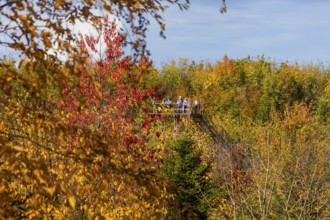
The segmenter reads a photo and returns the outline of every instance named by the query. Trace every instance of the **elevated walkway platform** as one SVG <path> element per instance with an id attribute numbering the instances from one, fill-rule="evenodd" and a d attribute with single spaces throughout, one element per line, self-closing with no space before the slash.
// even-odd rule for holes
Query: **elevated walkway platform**
<path id="1" fill-rule="evenodd" d="M 162 117 L 187 117 L 192 119 L 192 120 L 198 127 L 202 132 L 208 133 L 214 142 L 223 148 L 230 149 L 234 143 L 227 133 L 223 127 L 216 126 L 213 122 L 204 115 L 204 110 L 203 106 L 193 107 L 189 102 L 187 108 L 178 108 L 178 104 L 171 104 L 171 106 L 158 102 L 154 102 L 152 99 L 152 111 L 148 113 L 151 115 L 156 115 Z"/>

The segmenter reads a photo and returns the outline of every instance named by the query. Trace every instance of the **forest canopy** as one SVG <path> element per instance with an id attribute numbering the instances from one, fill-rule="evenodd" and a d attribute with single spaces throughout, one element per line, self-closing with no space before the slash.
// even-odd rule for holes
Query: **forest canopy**
<path id="1" fill-rule="evenodd" d="M 16 65 L 15 61 L 2 59 L 0 66 L 0 218 L 9 219 L 242 219 L 330 219 L 330 68 L 319 65 L 305 65 L 271 61 L 263 57 L 232 59 L 227 56 L 214 63 L 192 61 L 188 59 L 174 60 L 157 69 L 147 56 L 132 56 L 125 54 L 124 46 L 131 42 L 139 53 L 145 50 L 145 29 L 150 23 L 145 19 L 148 14 L 159 23 L 162 31 L 165 27 L 159 14 L 169 3 L 186 9 L 190 2 L 173 0 L 161 1 L 92 1 L 40 0 L 32 2 L 9 0 L 0 2 L 1 28 L 1 43 L 18 50 L 27 56 Z M 59 23 L 62 18 L 70 23 L 78 19 L 95 20 L 99 32 L 96 36 L 84 35 L 78 41 L 76 51 L 72 49 L 70 30 Z M 133 41 L 127 40 L 125 33 L 118 32 L 117 23 L 105 18 L 93 17 L 92 9 L 99 6 L 110 13 L 132 21 L 130 28 L 135 37 Z M 44 53 L 55 44 L 74 54 L 79 52 L 85 60 L 69 67 Z M 95 49 L 100 41 L 108 45 L 96 60 L 94 55 L 101 52 Z"/>
<path id="2" fill-rule="evenodd" d="M 170 62 L 157 71 L 147 59 L 134 64 L 120 51 L 121 39 L 119 35 L 114 39 L 119 47 L 109 52 L 107 62 L 91 62 L 80 67 L 79 75 L 70 76 L 64 81 L 57 78 L 55 68 L 60 70 L 61 66 L 37 64 L 31 69 L 24 67 L 32 61 L 25 61 L 18 70 L 9 60 L 1 63 L 1 144 L 0 170 L 2 178 L 0 215 L 8 218 L 27 217 L 90 218 L 99 217 L 110 218 L 129 217 L 133 219 L 146 215 L 150 219 L 184 218 L 209 219 L 229 219 L 245 215 L 249 219 L 285 218 L 326 219 L 330 216 L 329 210 L 330 94 L 330 70 L 321 66 L 270 62 L 262 57 L 257 58 L 231 59 L 226 56 L 215 64 L 190 61 L 186 59 Z M 162 117 L 152 114 L 152 100 L 159 103 L 163 97 L 174 101 L 180 96 L 199 100 L 205 107 L 203 117 Z M 164 113 L 172 111 L 167 106 L 156 110 Z M 88 38 L 88 44 L 92 45 L 93 38 Z M 105 29 L 111 34 L 114 29 Z"/>

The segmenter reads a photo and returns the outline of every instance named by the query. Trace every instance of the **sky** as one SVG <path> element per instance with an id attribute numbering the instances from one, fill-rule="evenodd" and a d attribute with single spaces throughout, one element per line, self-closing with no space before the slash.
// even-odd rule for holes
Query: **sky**
<path id="1" fill-rule="evenodd" d="M 164 63 L 181 58 L 187 58 L 196 61 L 216 62 L 222 59 L 224 55 L 234 59 L 249 57 L 255 58 L 262 55 L 270 60 L 278 62 L 321 63 L 329 65 L 330 57 L 330 0 L 227 0 L 227 14 L 221 14 L 219 10 L 221 4 L 220 0 L 191 0 L 190 10 L 182 12 L 176 7 L 171 8 L 164 14 L 166 26 L 166 40 L 159 37 L 159 27 L 153 23 L 150 28 L 147 39 L 154 63 L 158 66 Z"/>
<path id="2" fill-rule="evenodd" d="M 191 0 L 189 11 L 180 11 L 178 7 L 172 6 L 164 13 L 166 28 L 166 40 L 159 36 L 160 27 L 155 22 L 151 23 L 147 36 L 148 47 L 151 52 L 154 64 L 158 67 L 167 62 L 184 58 L 196 61 L 215 62 L 221 60 L 226 54 L 229 58 L 236 59 L 263 56 L 275 62 L 321 63 L 330 67 L 330 0 L 227 0 L 227 13 L 223 14 L 220 13 L 221 0 Z M 14 53 L 6 49 L 0 48 L 0 56 L 16 57 Z M 86 25 L 80 24 L 75 27 L 75 32 L 86 32 Z"/>

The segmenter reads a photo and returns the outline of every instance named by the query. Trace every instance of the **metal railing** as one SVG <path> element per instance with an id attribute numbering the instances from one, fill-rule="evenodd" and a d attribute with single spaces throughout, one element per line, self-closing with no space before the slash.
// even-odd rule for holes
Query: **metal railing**
<path id="1" fill-rule="evenodd" d="M 152 112 L 149 112 L 149 114 L 156 115 L 161 115 L 178 116 L 182 115 L 183 116 L 188 116 L 188 117 L 196 115 L 202 115 L 203 113 L 203 108 L 201 105 L 195 106 L 191 105 L 189 102 L 187 106 L 182 105 L 178 105 L 177 103 L 168 104 L 160 102 L 155 102 L 152 98 Z"/>

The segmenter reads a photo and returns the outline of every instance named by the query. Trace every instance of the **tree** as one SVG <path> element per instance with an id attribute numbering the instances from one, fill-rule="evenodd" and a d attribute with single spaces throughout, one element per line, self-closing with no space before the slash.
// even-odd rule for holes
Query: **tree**
<path id="1" fill-rule="evenodd" d="M 295 104 L 292 109 L 286 108 L 283 120 L 280 112 L 274 113 L 270 123 L 266 125 L 259 125 L 256 130 L 256 135 L 250 150 L 249 161 L 251 165 L 246 170 L 252 181 L 241 191 L 237 193 L 237 200 L 241 206 L 242 214 L 251 218 L 264 219 L 325 219 L 329 218 L 329 145 L 329 136 L 323 126 L 320 126 L 312 116 L 309 109 L 305 106 Z"/>
<path id="2" fill-rule="evenodd" d="M 317 117 L 320 122 L 328 124 L 329 127 L 330 125 L 330 78 L 328 81 L 328 85 L 326 86 L 324 90 L 324 94 L 320 97 L 319 96 L 317 112 Z"/>
<path id="3" fill-rule="evenodd" d="M 82 0 L 78 1 L 62 0 L 38 0 L 32 2 L 28 0 L 19 1 L 15 0 L 0 0 L 0 44 L 4 45 L 19 51 L 28 57 L 43 57 L 51 47 L 56 47 L 55 53 L 62 51 L 68 52 L 70 54 L 77 52 L 74 45 L 72 43 L 76 38 L 71 31 L 70 27 L 78 21 L 98 23 L 96 22 L 103 18 L 95 14 L 95 10 L 100 10 L 107 14 L 113 15 L 129 27 L 124 31 L 132 34 L 127 43 L 129 43 L 138 54 L 144 54 L 146 52 L 146 32 L 151 21 L 150 17 L 158 23 L 160 28 L 160 35 L 164 38 L 165 25 L 162 13 L 171 5 L 177 5 L 182 10 L 188 10 L 190 0 L 162 0 L 158 1 L 146 0 L 123 0 L 119 1 L 113 0 L 104 0 L 100 1 L 94 0 Z M 226 12 L 225 0 L 222 0 L 221 13 Z"/>
<path id="4" fill-rule="evenodd" d="M 226 187 L 227 196 L 223 196 L 217 208 L 213 208 L 211 215 L 218 219 L 240 219 L 249 218 L 265 219 L 269 218 L 280 219 L 326 219 L 329 215 L 329 177 L 328 161 L 329 153 L 329 84 L 329 72 L 317 66 L 310 66 L 290 65 L 283 63 L 279 66 L 262 58 L 255 60 L 248 58 L 239 60 L 225 59 L 214 64 L 197 64 L 195 68 L 191 69 L 191 80 L 189 84 L 193 91 L 197 90 L 207 106 L 206 115 L 211 118 L 215 125 L 224 127 L 228 134 L 235 142 L 228 151 L 218 151 L 216 157 L 220 165 L 216 171 L 221 174 L 219 183 Z M 165 79 L 170 76 L 176 80 L 157 80 L 161 84 L 159 88 L 166 94 L 170 93 L 168 82 L 172 82 L 174 91 L 182 87 L 182 91 L 190 91 L 185 94 L 191 94 L 189 85 L 183 83 L 185 79 L 177 77 L 184 66 L 180 64 L 176 66 L 170 64 L 163 67 L 163 71 L 159 75 L 159 79 Z M 183 131 L 182 120 L 176 136 L 182 135 Z M 190 136 L 202 136 L 195 130 Z M 210 144 L 206 144 L 208 149 L 212 149 Z"/>
<path id="5" fill-rule="evenodd" d="M 76 39 L 70 27 L 78 21 L 85 22 L 93 22 L 95 25 L 102 17 L 97 16 L 92 10 L 101 10 L 116 17 L 129 26 L 128 33 L 132 33 L 132 38 L 126 41 L 140 54 L 146 53 L 146 48 L 145 33 L 150 22 L 149 16 L 159 24 L 161 30 L 160 35 L 164 37 L 165 24 L 161 14 L 171 5 L 177 5 L 182 10 L 186 10 L 189 5 L 189 0 L 165 0 L 161 1 L 141 0 L 135 1 L 131 0 L 117 1 L 112 0 L 96 1 L 83 0 L 79 1 L 61 0 L 52 1 L 48 0 L 38 0 L 33 2 L 26 0 L 22 1 L 12 0 L 0 0 L 0 33 L 1 39 L 0 44 L 10 47 L 21 52 L 29 58 L 36 57 L 40 58 L 44 56 L 51 47 L 55 47 L 57 52 L 64 51 L 71 54 L 77 51 L 73 43 Z"/>
<path id="6" fill-rule="evenodd" d="M 0 111 L 1 109 L 0 138 L 1 142 L 0 171 L 1 178 L 0 183 L 0 215 L 6 218 L 38 218 L 81 219 L 101 217 L 110 219 L 130 217 L 136 219 L 141 219 L 143 215 L 150 219 L 160 219 L 166 211 L 163 203 L 167 197 L 163 180 L 157 172 L 160 162 L 158 151 L 148 144 L 150 120 L 145 111 L 145 99 L 152 90 L 144 88 L 141 76 L 147 73 L 150 62 L 142 59 L 137 65 L 128 57 L 122 56 L 122 37 L 115 33 L 116 27 L 108 29 L 102 25 L 100 37 L 87 37 L 82 43 L 88 57 L 87 48 L 93 49 L 101 37 L 108 46 L 103 60 L 92 60 L 79 68 L 78 74 L 67 81 L 49 77 L 49 84 L 42 83 L 44 74 L 54 70 L 48 65 L 43 66 L 39 63 L 31 72 L 26 67 L 22 73 L 9 64 L 3 64 L 0 69 L 1 96 Z"/>
<path id="7" fill-rule="evenodd" d="M 195 148 L 194 143 L 190 138 L 183 137 L 175 142 L 175 143 L 168 148 L 168 155 L 165 164 L 165 174 L 170 183 L 170 192 L 174 194 L 174 201 L 171 201 L 178 206 L 176 208 L 174 204 L 170 212 L 170 218 L 175 216 L 175 219 L 207 219 L 208 211 L 212 206 L 211 195 L 215 194 L 215 186 L 210 176 L 210 164 L 208 164 L 202 160 L 202 150 Z"/>

